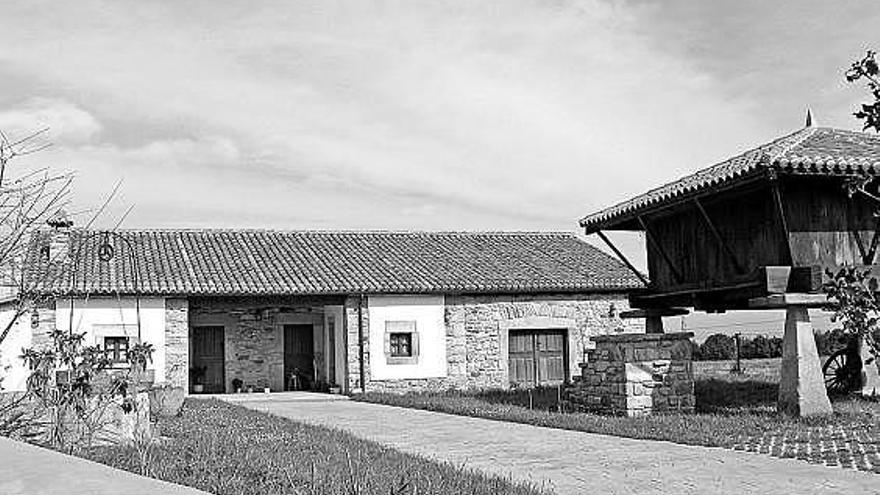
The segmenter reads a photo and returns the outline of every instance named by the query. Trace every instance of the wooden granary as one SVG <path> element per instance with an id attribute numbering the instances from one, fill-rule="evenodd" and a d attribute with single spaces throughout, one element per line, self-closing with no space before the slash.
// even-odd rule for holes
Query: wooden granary
<path id="1" fill-rule="evenodd" d="M 648 273 L 646 290 L 631 294 L 632 316 L 646 316 L 648 332 L 663 332 L 661 316 L 683 313 L 685 308 L 708 311 L 772 308 L 786 310 L 786 318 L 779 409 L 799 415 L 825 414 L 830 412 L 807 309 L 827 303 L 822 289 L 824 272 L 846 266 L 875 267 L 880 249 L 880 135 L 810 126 L 584 218 L 579 222 L 588 234 L 598 234 L 631 268 L 635 269 L 605 235 L 605 231 L 642 231 L 646 239 Z M 880 276 L 879 266 L 872 273 Z"/>
<path id="2" fill-rule="evenodd" d="M 880 244 L 880 136 L 828 128 L 808 127 L 589 216 L 580 221 L 588 234 L 616 230 L 644 232 L 647 241 L 648 291 L 631 297 L 634 308 L 665 308 L 684 306 L 710 311 L 753 308 L 756 299 L 779 293 L 820 293 L 824 268 L 875 264 Z"/>

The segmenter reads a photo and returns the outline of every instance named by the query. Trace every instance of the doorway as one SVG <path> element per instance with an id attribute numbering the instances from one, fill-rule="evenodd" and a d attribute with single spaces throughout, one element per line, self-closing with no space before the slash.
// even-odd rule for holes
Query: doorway
<path id="1" fill-rule="evenodd" d="M 192 349 L 190 389 L 195 393 L 195 385 L 201 384 L 203 393 L 225 393 L 225 359 L 224 346 L 225 328 L 221 326 L 197 326 L 192 328 Z"/>
<path id="2" fill-rule="evenodd" d="M 284 332 L 284 368 L 285 390 L 311 390 L 315 383 L 314 342 L 314 329 L 312 324 L 290 324 L 283 326 Z"/>
<path id="3" fill-rule="evenodd" d="M 508 342 L 509 378 L 511 385 L 518 386 L 529 386 L 554 385 L 566 381 L 568 374 L 568 347 L 567 330 L 561 329 L 527 329 L 525 330 L 510 330 Z"/>

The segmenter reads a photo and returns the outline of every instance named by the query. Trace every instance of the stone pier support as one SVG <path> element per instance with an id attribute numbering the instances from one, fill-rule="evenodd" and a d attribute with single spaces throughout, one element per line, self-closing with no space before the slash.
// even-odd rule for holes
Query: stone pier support
<path id="1" fill-rule="evenodd" d="M 797 416 L 814 416 L 832 413 L 832 407 L 827 395 L 807 305 L 793 305 L 787 307 L 783 343 L 783 355 L 778 400 L 778 411 Z"/>

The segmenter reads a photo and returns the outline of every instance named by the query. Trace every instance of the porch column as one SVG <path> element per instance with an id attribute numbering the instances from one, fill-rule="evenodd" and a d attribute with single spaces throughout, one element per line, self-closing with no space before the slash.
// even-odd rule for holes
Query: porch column
<path id="1" fill-rule="evenodd" d="M 177 387 L 182 387 L 188 394 L 189 388 L 189 309 L 188 300 L 184 298 L 165 298 L 165 381 Z"/>

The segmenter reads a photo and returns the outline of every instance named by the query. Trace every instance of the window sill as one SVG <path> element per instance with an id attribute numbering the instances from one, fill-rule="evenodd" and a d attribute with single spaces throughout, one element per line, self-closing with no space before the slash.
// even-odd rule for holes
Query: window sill
<path id="1" fill-rule="evenodd" d="M 386 364 L 391 365 L 411 365 L 418 364 L 418 356 L 404 357 L 400 356 L 394 357 L 390 356 L 386 356 Z"/>

